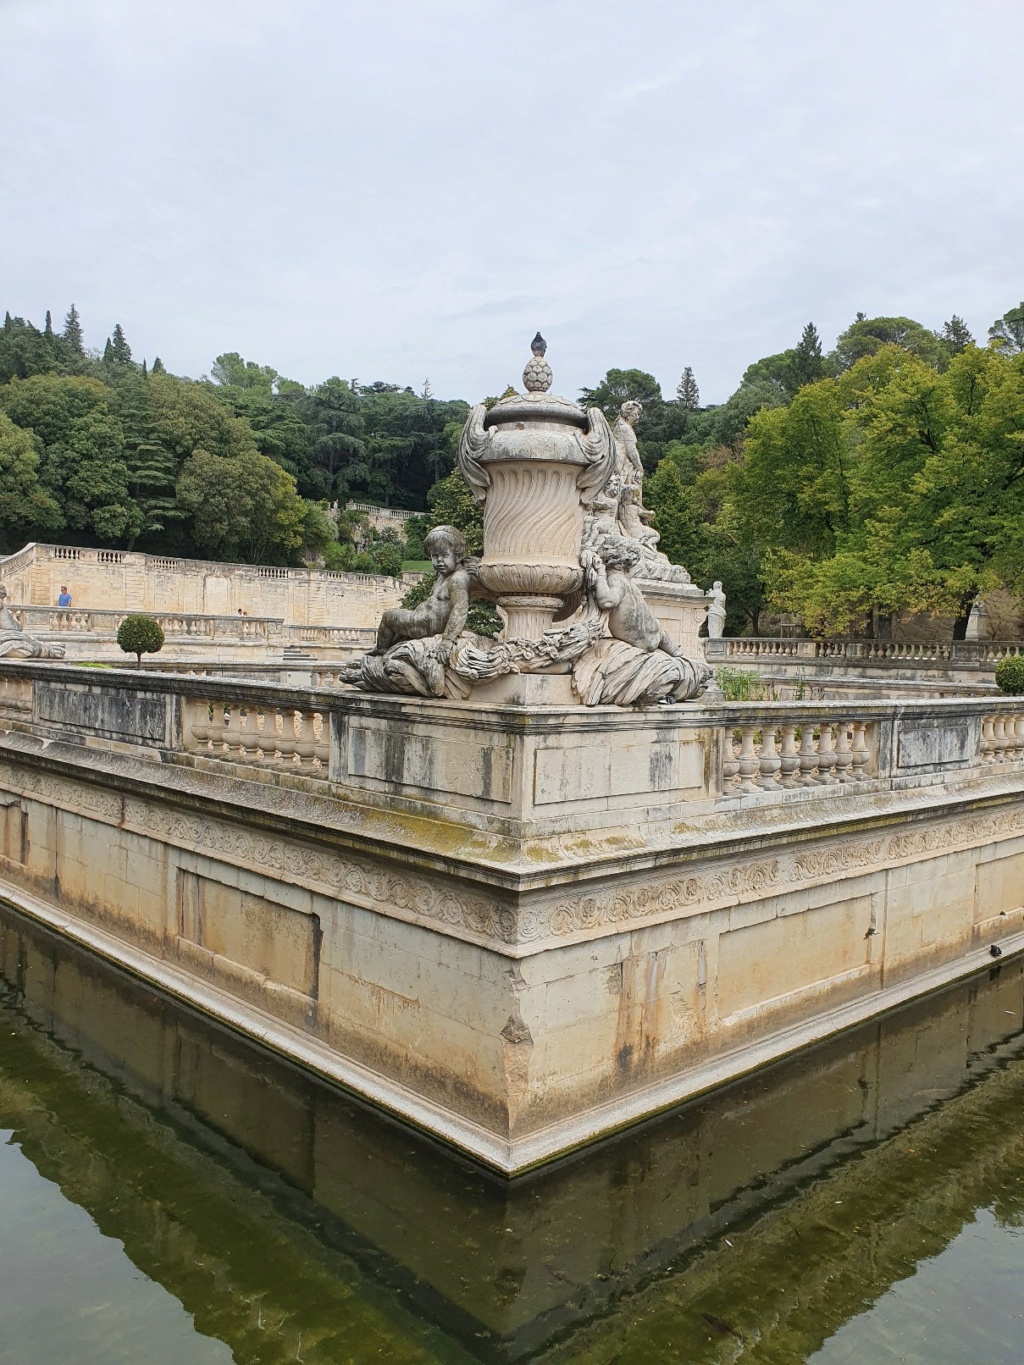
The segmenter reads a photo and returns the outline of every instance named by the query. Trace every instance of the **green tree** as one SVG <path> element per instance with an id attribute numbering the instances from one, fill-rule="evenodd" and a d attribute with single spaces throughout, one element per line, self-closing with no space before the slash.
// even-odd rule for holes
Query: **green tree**
<path id="1" fill-rule="evenodd" d="M 101 543 L 110 544 L 137 534 L 141 514 L 130 494 L 122 428 L 112 407 L 110 390 L 96 379 L 45 374 L 11 382 L 0 389 L 0 405 L 16 424 L 35 433 L 42 445 L 39 480 L 60 505 L 65 524 L 71 532 L 87 539 L 94 535 Z"/>
<path id="2" fill-rule="evenodd" d="M 820 337 L 813 322 L 808 322 L 804 328 L 799 342 L 793 352 L 786 384 L 787 390 L 792 397 L 804 385 L 815 382 L 826 375 L 826 364 L 823 357 Z"/>
<path id="3" fill-rule="evenodd" d="M 127 341 L 121 324 L 117 323 L 111 336 L 108 340 L 104 353 L 104 362 L 116 366 L 126 366 L 130 364 L 132 359 L 131 349 Z"/>
<path id="4" fill-rule="evenodd" d="M 859 313 L 857 319 L 837 338 L 836 347 L 829 358 L 835 372 L 840 373 L 852 367 L 857 361 L 876 354 L 884 347 L 893 346 L 916 355 L 925 362 L 937 368 L 945 360 L 945 352 L 939 338 L 920 323 L 905 317 L 882 317 L 868 318 Z"/>
<path id="5" fill-rule="evenodd" d="M 134 533 L 128 537 L 128 549 L 132 548 L 138 538 L 148 550 L 161 548 L 162 534 L 183 520 L 186 514 L 178 505 L 175 486 L 181 461 L 163 438 L 151 398 L 151 385 L 143 367 L 142 373 L 132 372 L 114 393 L 114 400 L 124 439 L 124 453 L 130 494 L 139 512 Z"/>
<path id="6" fill-rule="evenodd" d="M 84 356 L 85 352 L 83 332 L 78 311 L 74 303 L 72 303 L 65 318 L 62 337 L 68 348 L 77 356 Z"/>
<path id="7" fill-rule="evenodd" d="M 177 483 L 178 502 L 191 518 L 192 535 L 198 548 L 212 558 L 261 564 L 286 564 L 298 561 L 306 528 L 307 508 L 297 492 L 294 479 L 273 461 L 253 450 L 230 458 L 197 449 L 186 460 Z"/>
<path id="8" fill-rule="evenodd" d="M 654 376 L 637 369 L 613 369 L 608 371 L 602 381 L 594 388 L 581 388 L 580 401 L 584 407 L 596 406 L 602 409 L 609 420 L 614 421 L 618 414 L 621 404 L 628 400 L 640 401 L 644 406 L 645 416 L 650 423 L 660 418 L 664 400 L 660 386 Z"/>
<path id="9" fill-rule="evenodd" d="M 1009 310 L 992 324 L 988 331 L 990 342 L 994 349 L 1006 355 L 1018 354 L 1024 351 L 1024 300 L 1017 307 Z"/>
<path id="10" fill-rule="evenodd" d="M 687 365 L 684 369 L 676 391 L 677 402 L 686 412 L 696 412 L 700 406 L 699 390 L 691 367 Z"/>
<path id="11" fill-rule="evenodd" d="M 974 338 L 962 318 L 955 314 L 945 322 L 939 336 L 950 356 L 959 354 L 969 346 L 974 344 Z"/>
<path id="12" fill-rule="evenodd" d="M 462 532 L 469 554 L 480 555 L 483 548 L 483 529 L 482 510 L 465 483 L 459 471 L 455 470 L 431 489 L 428 495 L 429 511 L 429 528 L 439 525 L 452 525 Z"/>
<path id="13" fill-rule="evenodd" d="M 57 499 L 40 483 L 39 472 L 40 459 L 37 450 L 37 441 L 30 432 L 18 426 L 4 413 L 0 411 L 0 549 L 9 554 L 28 539 L 44 539 L 61 528 L 63 520 Z"/>
<path id="14" fill-rule="evenodd" d="M 141 657 L 143 653 L 155 653 L 161 650 L 165 641 L 164 632 L 158 621 L 152 617 L 141 614 L 131 614 L 124 618 L 117 630 L 117 643 L 123 652 L 136 654 L 137 667 L 141 667 Z"/>

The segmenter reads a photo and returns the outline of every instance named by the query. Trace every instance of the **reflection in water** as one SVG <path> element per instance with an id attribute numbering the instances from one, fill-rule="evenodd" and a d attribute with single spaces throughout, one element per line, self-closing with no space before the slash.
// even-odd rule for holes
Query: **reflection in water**
<path id="1" fill-rule="evenodd" d="M 1024 1241 L 1013 1229 L 1024 1211 L 1024 967 L 1016 961 L 785 1063 L 575 1159 L 512 1184 L 500 1182 L 10 914 L 0 910 L 0 1127 L 13 1132 L 0 1164 L 4 1211 L 0 1258 L 21 1245 L 36 1290 L 6 1291 L 0 1259 L 0 1360 L 29 1363 L 40 1323 L 57 1340 L 86 1321 L 100 1359 L 210 1361 L 268 1362 L 650 1361 L 778 1361 L 879 1359 L 899 1341 L 898 1359 L 1003 1359 L 1001 1341 L 1019 1340 Z M 954 1355 L 940 1353 L 941 1323 L 907 1306 L 931 1273 L 941 1299 L 946 1256 L 988 1265 L 999 1290 L 973 1337 L 960 1320 L 944 1329 Z M 163 1352 L 132 1354 L 143 1319 Z"/>

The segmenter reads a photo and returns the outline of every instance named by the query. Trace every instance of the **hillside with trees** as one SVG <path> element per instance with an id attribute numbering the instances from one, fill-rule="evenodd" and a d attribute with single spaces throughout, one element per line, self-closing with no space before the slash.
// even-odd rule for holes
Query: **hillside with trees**
<path id="1" fill-rule="evenodd" d="M 998 586 L 1024 592 L 1024 302 L 994 321 L 984 342 L 976 342 L 957 315 L 934 331 L 907 317 L 856 317 L 828 352 L 810 322 L 792 348 L 751 363 L 724 404 L 703 406 L 693 368 L 684 366 L 674 395 L 666 399 L 656 378 L 640 369 L 614 368 L 579 397 L 612 417 L 627 397 L 644 403 L 639 446 L 648 475 L 644 491 L 667 553 L 705 586 L 719 576 L 729 589 L 730 631 L 758 630 L 765 610 L 792 612 L 817 634 L 885 628 L 898 611 L 954 616 L 961 635 L 974 596 Z M 454 468 L 455 446 L 469 404 L 390 383 L 331 377 L 308 388 L 235 353 L 222 354 L 199 381 L 170 375 L 159 359 L 137 361 L 119 324 L 99 352 L 85 348 L 81 319 L 73 305 L 59 330 L 7 315 L 0 336 L 0 551 L 9 552 L 31 538 L 129 548 L 155 553 L 277 564 L 307 563 L 392 573 L 422 558 L 422 538 L 430 525 L 452 520 L 479 552 L 482 532 L 479 511 Z M 393 532 L 373 533 L 351 513 L 328 519 L 327 508 L 351 500 L 414 510 L 403 541 Z"/>

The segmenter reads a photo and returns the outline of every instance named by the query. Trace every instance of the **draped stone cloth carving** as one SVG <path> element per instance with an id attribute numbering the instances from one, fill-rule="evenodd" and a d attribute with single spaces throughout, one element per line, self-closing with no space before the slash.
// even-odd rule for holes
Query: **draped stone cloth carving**
<path id="1" fill-rule="evenodd" d="M 447 665 L 443 661 L 441 653 L 442 636 L 405 641 L 381 655 L 366 655 L 345 665 L 340 675 L 342 682 L 370 691 L 463 700 L 469 697 L 474 684 L 512 673 L 539 672 L 575 661 L 599 638 L 603 630 L 602 621 L 589 619 L 562 630 L 549 632 L 537 640 L 497 641 L 465 631 L 454 645 Z"/>
<path id="2" fill-rule="evenodd" d="M 573 689 L 584 705 L 648 706 L 662 701 L 675 702 L 691 699 L 706 690 L 713 671 L 702 661 L 667 654 L 660 650 L 644 652 L 621 640 L 606 638 L 598 641 L 575 662 L 572 672 Z"/>
<path id="3" fill-rule="evenodd" d="M 441 659 L 442 636 L 401 642 L 383 655 L 367 655 L 344 666 L 340 681 L 366 691 L 460 700 L 468 699 L 475 684 L 511 673 L 536 673 L 570 663 L 573 689 L 584 705 L 647 706 L 661 701 L 676 702 L 690 699 L 705 691 L 713 671 L 702 661 L 673 656 L 661 651 L 643 651 L 623 641 L 603 637 L 606 627 L 603 618 L 591 616 L 565 630 L 549 632 L 539 640 L 496 641 L 467 632 L 458 639 L 446 666 Z"/>

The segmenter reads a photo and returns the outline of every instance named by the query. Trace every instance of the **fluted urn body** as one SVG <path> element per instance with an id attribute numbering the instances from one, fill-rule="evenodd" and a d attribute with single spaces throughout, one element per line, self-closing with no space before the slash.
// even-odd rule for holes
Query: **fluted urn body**
<path id="1" fill-rule="evenodd" d="M 544 359 L 544 343 L 539 333 L 523 377 L 526 392 L 505 397 L 488 410 L 481 404 L 470 413 L 460 441 L 458 465 L 483 509 L 483 552 L 477 577 L 506 614 L 508 638 L 537 639 L 548 629 L 567 596 L 580 590 L 583 577 L 580 554 L 585 509 L 608 479 L 614 459 L 613 437 L 603 414 L 596 407 L 584 412 L 576 403 L 548 392 L 552 374 Z"/>

